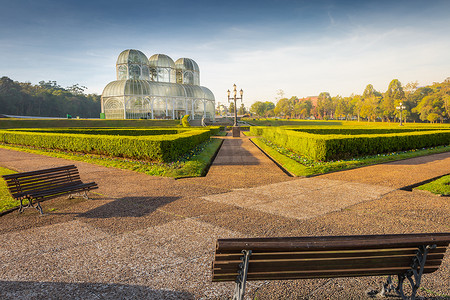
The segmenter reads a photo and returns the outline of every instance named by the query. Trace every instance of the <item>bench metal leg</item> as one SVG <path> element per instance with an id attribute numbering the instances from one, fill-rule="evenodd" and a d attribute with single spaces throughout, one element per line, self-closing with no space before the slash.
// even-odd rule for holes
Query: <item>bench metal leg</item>
<path id="1" fill-rule="evenodd" d="M 240 263 L 238 272 L 239 274 L 236 279 L 236 284 L 235 293 L 233 297 L 233 300 L 243 300 L 244 295 L 245 291 L 245 287 L 247 279 L 247 275 L 248 271 L 249 261 L 252 251 L 250 250 L 242 250 L 243 256 L 241 257 L 242 263 Z"/>
<path id="2" fill-rule="evenodd" d="M 85 191 L 81 192 L 73 193 L 69 194 L 68 198 L 71 199 L 72 199 L 76 197 L 81 197 L 85 199 L 91 199 L 88 196 L 87 191 Z"/>
<path id="3" fill-rule="evenodd" d="M 400 296 L 405 300 L 408 299 L 405 295 L 403 291 L 403 284 L 405 279 L 409 279 L 408 280 L 411 286 L 412 291 L 410 299 L 415 300 L 416 294 L 420 286 L 426 260 L 429 250 L 435 249 L 437 245 L 433 244 L 435 245 L 420 246 L 416 252 L 416 254 L 412 261 L 411 268 L 404 274 L 398 275 L 398 283 L 397 287 L 394 286 L 391 279 L 391 276 L 388 276 L 387 282 L 383 286 L 383 288 L 380 294 L 384 296 L 385 292 L 395 291 Z"/>
<path id="4" fill-rule="evenodd" d="M 36 208 L 40 213 L 42 216 L 43 214 L 43 210 L 41 206 L 39 201 L 38 200 Z"/>
<path id="5" fill-rule="evenodd" d="M 25 208 L 35 208 L 39 211 L 42 216 L 43 214 L 43 210 L 41 206 L 39 201 L 35 200 L 37 201 L 37 205 L 35 207 L 33 204 L 33 199 L 31 198 L 26 198 L 27 201 L 28 199 L 28 205 L 26 206 L 23 205 L 23 199 L 20 199 L 20 204 L 18 212 L 21 213 L 23 212 Z"/>
<path id="6" fill-rule="evenodd" d="M 18 200 L 20 201 L 20 204 L 18 212 L 21 213 L 24 211 L 23 200 L 22 199 Z"/>

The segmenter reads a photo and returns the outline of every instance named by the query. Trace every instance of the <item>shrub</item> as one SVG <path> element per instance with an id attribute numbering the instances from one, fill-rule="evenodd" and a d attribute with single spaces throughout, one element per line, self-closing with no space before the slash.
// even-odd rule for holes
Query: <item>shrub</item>
<path id="1" fill-rule="evenodd" d="M 188 118 L 189 120 L 190 115 L 184 115 L 181 121 L 183 127 L 190 127 L 190 124 Z"/>
<path id="2" fill-rule="evenodd" d="M 209 138 L 211 134 L 211 130 L 207 129 L 199 129 L 195 130 L 183 130 L 175 134 L 135 136 L 127 135 L 104 135 L 44 132 L 37 132 L 13 130 L 4 130 L 0 131 L 0 142 L 11 144 L 39 147 L 49 149 L 54 149 L 85 153 L 89 153 L 154 161 L 166 162 L 175 160 L 180 156 Z"/>
<path id="3" fill-rule="evenodd" d="M 316 134 L 284 128 L 252 127 L 251 131 L 256 135 L 262 136 L 273 143 L 316 161 L 324 161 L 335 160 L 360 156 L 423 148 L 450 144 L 450 130 L 434 130 L 417 131 L 400 130 L 404 132 L 386 133 L 383 129 L 380 134 L 375 131 L 369 131 L 373 134 L 360 134 L 360 131 L 350 134 Z"/>

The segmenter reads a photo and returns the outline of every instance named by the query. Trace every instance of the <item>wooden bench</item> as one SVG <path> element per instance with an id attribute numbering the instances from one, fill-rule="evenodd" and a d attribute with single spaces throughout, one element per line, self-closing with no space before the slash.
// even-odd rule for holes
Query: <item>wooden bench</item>
<path id="1" fill-rule="evenodd" d="M 61 196 L 67 194 L 84 193 L 84 197 L 87 198 L 87 191 L 99 188 L 95 182 L 85 183 L 82 182 L 76 165 L 69 165 L 60 167 L 12 174 L 2 176 L 6 183 L 9 191 L 14 199 L 20 200 L 19 212 L 22 212 L 24 208 L 23 204 L 23 200 L 28 200 L 28 207 L 33 207 L 33 201 L 37 202 L 36 208 L 42 215 L 43 213 L 40 201 L 41 201 Z"/>
<path id="2" fill-rule="evenodd" d="M 420 285 L 422 274 L 431 273 L 438 270 L 450 241 L 450 233 L 432 233 L 424 234 L 378 235 L 352 236 L 296 237 L 264 238 L 222 239 L 217 240 L 213 267 L 212 281 L 236 281 L 236 287 L 233 299 L 243 299 L 246 280 L 276 280 L 351 277 L 388 275 L 387 281 L 384 285 L 380 294 L 387 292 L 394 291 L 404 299 L 407 299 L 403 290 L 403 282 L 407 278 L 411 285 L 411 299 L 415 299 L 416 292 Z M 398 276 L 398 286 L 394 286 L 391 280 L 392 275 Z"/>

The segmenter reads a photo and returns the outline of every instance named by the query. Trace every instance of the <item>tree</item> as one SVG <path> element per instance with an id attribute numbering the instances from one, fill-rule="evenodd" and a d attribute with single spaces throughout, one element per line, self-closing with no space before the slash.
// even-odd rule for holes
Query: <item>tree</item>
<path id="1" fill-rule="evenodd" d="M 443 119 L 443 110 L 444 102 L 438 95 L 434 94 L 429 95 L 424 97 L 419 103 L 413 110 L 419 114 L 421 120 L 425 121 L 427 120 L 431 122 L 435 122 L 439 118 Z"/>
<path id="2" fill-rule="evenodd" d="M 257 101 L 252 104 L 250 108 L 250 112 L 260 117 L 263 117 L 265 112 L 265 106 L 263 102 L 259 101 Z"/>
<path id="3" fill-rule="evenodd" d="M 331 117 L 334 110 L 333 107 L 332 99 L 329 93 L 327 92 L 323 92 L 319 94 L 317 103 L 316 112 L 318 115 L 320 119 L 327 119 Z"/>
<path id="4" fill-rule="evenodd" d="M 404 91 L 398 79 L 393 79 L 390 83 L 388 88 L 382 101 L 381 110 L 382 108 L 382 114 L 389 122 L 396 114 L 400 114 L 396 110 L 396 106 L 401 102 L 406 100 Z"/>
<path id="5" fill-rule="evenodd" d="M 369 122 L 371 120 L 376 121 L 377 117 L 381 116 L 380 110 L 379 107 L 381 98 L 381 93 L 380 93 L 374 89 L 373 85 L 369 84 L 368 84 L 365 89 L 362 96 L 362 102 L 360 108 L 360 113 L 361 117 L 366 118 L 367 118 Z"/>
<path id="6" fill-rule="evenodd" d="M 282 117 L 291 117 L 293 112 L 294 106 L 294 104 L 293 99 L 281 98 L 277 103 L 274 110 L 275 115 Z"/>
<path id="7" fill-rule="evenodd" d="M 100 96 L 95 94 L 85 95 L 83 87 L 76 84 L 66 90 L 59 85 L 54 81 L 42 81 L 37 85 L 33 85 L 28 82 L 24 83 L 16 82 L 7 77 L 0 78 L 0 113 L 14 115 L 54 117 L 64 117 L 68 114 L 84 117 L 98 117 L 100 112 Z"/>
<path id="8" fill-rule="evenodd" d="M 349 98 L 344 98 L 338 95 L 338 96 L 333 97 L 332 100 L 335 104 L 335 113 L 334 111 L 335 117 L 336 117 L 340 119 L 344 118 L 347 119 L 350 113 L 350 111 Z"/>
<path id="9" fill-rule="evenodd" d="M 361 111 L 363 104 L 363 100 L 362 96 L 358 95 L 352 95 L 351 98 L 350 103 L 352 108 L 352 114 L 357 116 L 358 123 L 360 120 L 361 115 Z"/>
<path id="10" fill-rule="evenodd" d="M 229 112 L 232 113 L 234 116 L 234 101 L 232 101 L 231 103 L 230 101 Z"/>
<path id="11" fill-rule="evenodd" d="M 294 105 L 294 113 L 297 118 L 300 117 L 301 119 L 305 119 L 311 116 L 312 104 L 311 100 L 308 99 L 306 100 L 297 101 Z"/>
<path id="12" fill-rule="evenodd" d="M 241 103 L 241 107 L 240 105 L 238 112 L 239 115 L 243 115 L 246 114 L 246 109 L 243 103 Z"/>
<path id="13" fill-rule="evenodd" d="M 67 88 L 67 90 L 73 94 L 78 95 L 82 95 L 87 88 L 88 87 L 82 86 L 79 85 L 79 84 L 75 84 Z"/>
<path id="14" fill-rule="evenodd" d="M 285 93 L 282 89 L 278 89 L 277 92 L 276 102 L 277 102 L 281 99 L 284 98 Z"/>

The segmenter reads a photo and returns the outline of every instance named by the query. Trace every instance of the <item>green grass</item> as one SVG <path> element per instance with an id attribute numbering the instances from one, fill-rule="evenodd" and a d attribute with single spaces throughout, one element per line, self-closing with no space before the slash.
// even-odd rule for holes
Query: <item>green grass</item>
<path id="1" fill-rule="evenodd" d="M 5 181 L 1 178 L 0 179 L 0 212 L 2 212 L 20 205 L 20 202 L 17 200 L 15 200 L 11 197 L 6 185 Z M 0 176 L 15 173 L 17 172 L 4 168 L 0 167 Z"/>
<path id="2" fill-rule="evenodd" d="M 306 176 L 313 175 L 312 173 L 308 172 L 308 168 L 305 166 L 292 159 L 287 156 L 282 154 L 274 149 L 270 146 L 263 142 L 261 138 L 255 138 L 251 140 L 260 148 L 279 164 L 293 176 Z"/>
<path id="3" fill-rule="evenodd" d="M 177 178 L 190 177 L 196 177 L 205 175 L 207 169 L 214 155 L 220 146 L 222 140 L 213 138 L 201 144 L 176 161 L 166 163 L 152 162 L 141 160 L 136 160 L 91 154 L 76 153 L 44 149 L 39 149 L 25 146 L 0 144 L 0 148 L 2 148 L 48 156 L 90 163 L 115 168 L 131 170 L 149 175 Z"/>
<path id="4" fill-rule="evenodd" d="M 432 193 L 440 195 L 444 195 L 449 196 L 450 194 L 450 175 L 448 175 L 440 178 L 436 180 L 418 187 L 416 189 L 429 191 Z"/>
<path id="5" fill-rule="evenodd" d="M 252 139 L 255 143 L 290 173 L 295 176 L 309 176 L 344 170 L 393 161 L 401 160 L 421 156 L 446 152 L 450 151 L 450 146 L 441 146 L 431 148 L 381 154 L 344 160 L 325 162 L 319 162 L 313 161 L 299 155 L 281 147 L 277 146 L 262 138 Z"/>

